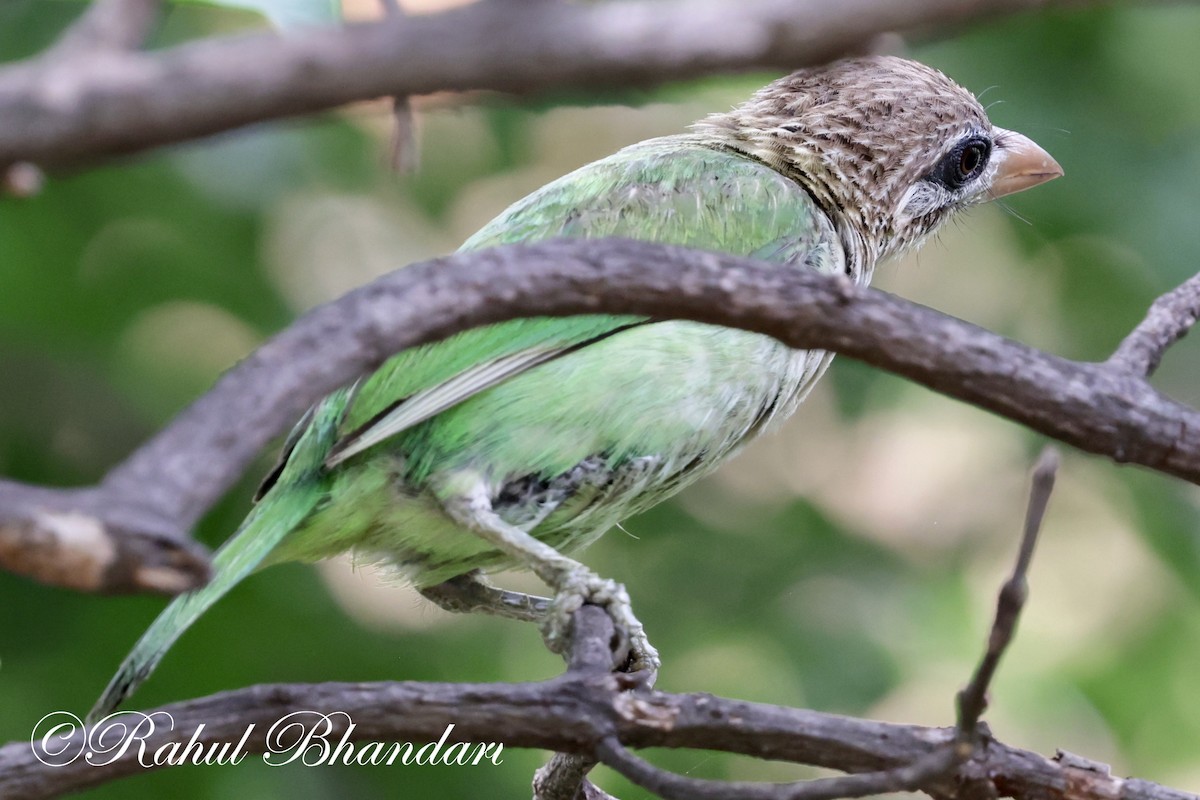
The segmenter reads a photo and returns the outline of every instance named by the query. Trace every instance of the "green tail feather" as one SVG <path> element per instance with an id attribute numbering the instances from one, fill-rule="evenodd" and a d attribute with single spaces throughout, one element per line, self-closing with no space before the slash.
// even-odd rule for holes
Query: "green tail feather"
<path id="1" fill-rule="evenodd" d="M 170 647 L 205 611 L 257 567 L 285 536 L 305 519 L 322 495 L 321 487 L 314 482 L 279 486 L 262 499 L 235 534 L 220 549 L 213 559 L 214 577 L 206 586 L 175 598 L 148 628 L 125 659 L 88 716 L 88 723 L 97 721 L 112 712 L 146 680 Z"/>

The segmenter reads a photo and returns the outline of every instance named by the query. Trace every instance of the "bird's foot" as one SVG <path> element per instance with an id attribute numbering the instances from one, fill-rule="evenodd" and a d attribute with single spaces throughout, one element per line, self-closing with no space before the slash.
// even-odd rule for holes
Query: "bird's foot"
<path id="1" fill-rule="evenodd" d="M 633 613 L 630 599 L 624 587 L 615 581 L 602 578 L 589 570 L 579 567 L 565 573 L 555 584 L 556 594 L 546 615 L 541 622 L 541 630 L 548 647 L 555 652 L 564 653 L 569 649 L 572 634 L 571 627 L 573 613 L 586 604 L 601 606 L 611 617 L 618 632 L 627 639 L 629 655 L 626 671 L 643 675 L 652 687 L 661 664 L 658 652 L 649 641 L 642 624 Z"/>
<path id="2" fill-rule="evenodd" d="M 633 614 L 629 597 L 622 586 L 613 581 L 603 579 L 579 563 L 562 554 L 549 545 L 501 518 L 493 509 L 487 485 L 475 476 L 467 475 L 461 480 L 473 483 L 467 492 L 456 491 L 447 495 L 443 503 L 449 516 L 513 559 L 525 565 L 555 590 L 555 597 L 541 623 L 543 635 L 550 649 L 561 654 L 568 652 L 571 641 L 572 614 L 588 602 L 603 607 L 613 620 L 615 627 L 627 637 L 630 655 L 627 671 L 644 674 L 648 686 L 652 685 L 661 664 L 657 651 L 650 643 L 641 624 Z M 425 594 L 438 602 L 446 600 L 444 590 Z M 468 594 L 478 595 L 480 585 L 470 586 Z M 453 600 L 450 606 L 461 607 L 461 597 Z M 452 488 L 459 489 L 461 483 L 453 483 Z"/>

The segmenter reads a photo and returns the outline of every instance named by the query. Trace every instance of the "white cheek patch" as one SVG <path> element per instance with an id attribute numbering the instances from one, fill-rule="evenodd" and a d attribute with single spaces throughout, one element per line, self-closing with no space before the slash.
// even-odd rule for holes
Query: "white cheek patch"
<path id="1" fill-rule="evenodd" d="M 898 203 L 897 218 L 909 220 L 926 215 L 941 206 L 944 201 L 944 191 L 926 181 L 922 180 L 916 183 L 907 190 Z"/>

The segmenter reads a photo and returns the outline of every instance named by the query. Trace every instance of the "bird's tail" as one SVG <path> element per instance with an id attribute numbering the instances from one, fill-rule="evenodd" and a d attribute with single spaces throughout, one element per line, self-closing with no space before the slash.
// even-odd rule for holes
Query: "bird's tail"
<path id="1" fill-rule="evenodd" d="M 321 487 L 314 481 L 278 486 L 258 503 L 235 534 L 221 547 L 213 559 L 214 578 L 204 587 L 176 597 L 151 624 L 122 663 L 88 716 L 88 723 L 96 722 L 112 712 L 146 680 L 169 648 L 204 612 L 258 566 L 285 536 L 302 522 L 322 496 Z"/>

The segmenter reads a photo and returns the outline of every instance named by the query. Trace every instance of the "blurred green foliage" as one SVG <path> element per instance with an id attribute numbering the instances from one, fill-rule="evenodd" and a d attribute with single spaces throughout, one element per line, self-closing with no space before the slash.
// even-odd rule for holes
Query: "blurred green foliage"
<path id="1" fill-rule="evenodd" d="M 420 175 L 400 180 L 383 169 L 388 117 L 382 104 L 313 120 L 267 125 L 51 178 L 40 196 L 0 200 L 0 474 L 54 486 L 94 481 L 257 343 L 308 307 L 384 271 L 452 248 L 490 215 L 546 180 L 631 141 L 673 131 L 707 111 L 726 107 L 772 76 L 711 79 L 637 95 L 637 111 L 577 93 L 526 104 L 491 98 L 476 106 L 435 103 L 420 115 L 425 131 Z M 1025 431 L 843 359 L 784 432 L 754 448 L 717 477 L 609 535 L 584 556 L 596 570 L 624 581 L 666 662 L 659 686 L 927 724 L 950 723 L 952 697 L 976 658 L 1022 516 L 1026 470 L 1041 441 Z M 971 28 L 912 50 L 981 95 L 995 122 L 1033 136 L 1064 164 L 1067 178 L 1011 200 L 1011 212 L 979 210 L 908 262 L 881 270 L 879 284 L 1069 358 L 1105 357 L 1154 297 L 1195 271 L 1200 247 L 1200 79 L 1194 66 L 1200 8 L 1164 7 L 1018 16 Z M 1068 453 L 1034 572 L 1031 605 L 993 693 L 992 729 L 1008 743 L 1048 751 L 1060 747 L 1113 763 L 1116 771 L 1199 790 L 1200 543 L 1195 487 Z M 494 620 L 443 617 L 404 589 L 346 570 L 284 566 L 247 580 L 185 636 L 136 700 L 141 707 L 260 682 L 394 679 L 479 681 L 540 679 L 559 671 L 532 627 Z M 0 574 L 0 741 L 22 740 L 49 710 L 86 710 L 162 600 L 86 597 Z M 524 796 L 541 753 L 508 751 L 500 767 L 267 768 L 252 758 L 238 766 L 172 769 L 112 784 L 87 797 L 227 797 Z M 79 9 L 74 4 L 12 0 L 0 4 L 0 59 L 36 53 Z M 703 753 L 661 752 L 656 761 L 695 776 L 782 779 L 809 772 Z M 160 37 L 166 43 L 253 23 L 244 13 L 188 6 L 172 9 Z M 1185 341 L 1170 354 L 1155 383 L 1186 402 L 1198 400 L 1196 349 Z M 247 506 L 253 474 L 206 518 L 197 535 L 214 545 L 236 527 Z M 645 794 L 600 770 L 601 783 L 625 799 Z"/>

